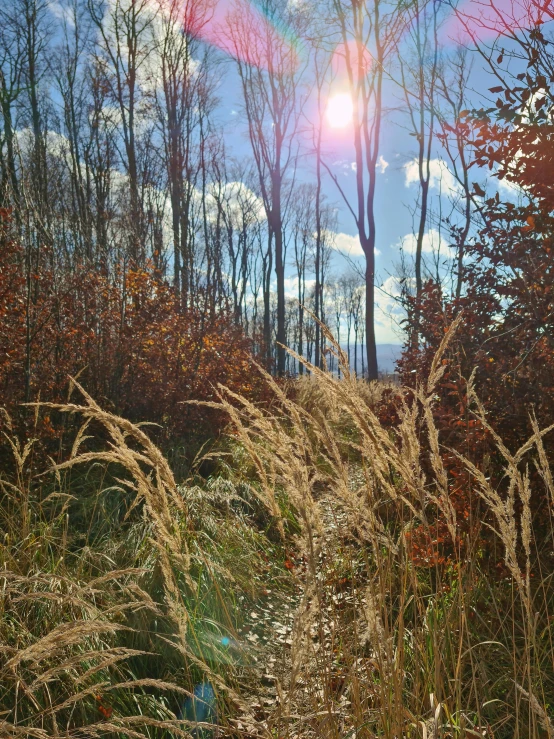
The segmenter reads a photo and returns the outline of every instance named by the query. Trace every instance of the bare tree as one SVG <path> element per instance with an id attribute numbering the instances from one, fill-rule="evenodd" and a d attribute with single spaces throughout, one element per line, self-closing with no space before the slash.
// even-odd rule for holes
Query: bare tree
<path id="1" fill-rule="evenodd" d="M 414 259 L 416 301 L 415 314 L 412 322 L 413 332 L 411 340 L 417 343 L 418 337 L 418 301 L 423 287 L 422 272 L 423 250 L 425 231 L 428 226 L 430 202 L 431 167 L 436 119 L 436 93 L 439 58 L 438 28 L 440 4 L 439 0 L 423 1 L 415 0 L 412 4 L 413 19 L 409 31 L 409 49 L 399 55 L 400 84 L 410 124 L 410 132 L 417 142 L 417 154 L 415 160 L 419 185 L 419 208 Z"/>
<path id="2" fill-rule="evenodd" d="M 440 139 L 449 161 L 451 169 L 461 188 L 461 197 L 456 205 L 462 216 L 461 224 L 451 222 L 451 230 L 455 238 L 456 250 L 456 263 L 454 295 L 458 301 L 461 297 L 464 279 L 464 260 L 467 241 L 471 230 L 473 217 L 477 212 L 473 205 L 474 200 L 471 190 L 471 182 L 469 176 L 469 170 L 471 163 L 471 151 L 467 145 L 468 131 L 461 120 L 460 115 L 467 106 L 467 95 L 468 81 L 472 66 L 468 59 L 467 49 L 459 49 L 456 54 L 440 72 L 438 78 L 439 93 L 445 105 L 437 109 L 441 128 Z"/>
<path id="3" fill-rule="evenodd" d="M 347 82 L 353 105 L 353 121 L 352 125 L 356 172 L 356 202 L 353 206 L 348 200 L 337 179 L 333 177 L 355 221 L 360 241 L 365 256 L 367 376 L 369 380 L 376 380 L 378 376 L 375 330 L 375 253 L 377 234 L 375 214 L 375 202 L 383 110 L 383 82 L 386 68 L 396 47 L 400 34 L 406 23 L 402 7 L 379 0 L 332 0 L 333 20 L 342 42 L 338 52 L 340 59 L 346 70 Z"/>
<path id="4" fill-rule="evenodd" d="M 83 6 L 74 0 L 63 17 L 61 24 L 61 37 L 50 65 L 54 85 L 61 99 L 61 111 L 59 128 L 66 141 L 67 154 L 65 158 L 68 171 L 70 198 L 68 204 L 69 217 L 73 227 L 75 256 L 93 262 L 95 256 L 93 238 L 93 213 L 90 192 L 90 174 L 86 165 L 85 149 L 90 142 L 90 122 L 88 118 L 90 98 L 90 78 L 86 73 L 87 57 L 90 50 L 90 19 L 85 15 Z"/>
<path id="5" fill-rule="evenodd" d="M 155 55 L 161 75 L 161 84 L 155 88 L 157 118 L 163 144 L 163 158 L 166 166 L 168 187 L 171 204 L 171 218 L 173 245 L 173 284 L 182 297 L 183 306 L 187 306 L 191 289 L 194 257 L 192 252 L 191 213 L 193 205 L 194 188 L 198 177 L 199 161 L 197 144 L 200 124 L 197 110 L 209 104 L 205 94 L 209 88 L 206 78 L 207 70 L 200 52 L 199 43 L 183 30 L 183 3 L 172 0 L 166 0 L 160 4 L 160 10 L 155 27 Z M 184 12 L 188 13 L 188 5 Z"/>
<path id="6" fill-rule="evenodd" d="M 282 375 L 285 370 L 285 263 L 283 226 L 286 207 L 285 179 L 294 170 L 298 149 L 297 137 L 303 99 L 301 84 L 303 68 L 299 64 L 296 49 L 272 26 L 255 27 L 250 13 L 242 12 L 239 4 L 229 22 L 230 33 L 236 53 L 238 70 L 242 87 L 244 110 L 247 118 L 250 141 L 259 177 L 259 184 L 268 224 L 268 262 L 271 263 L 274 253 L 277 294 L 277 374 Z M 292 6 L 280 0 L 264 0 L 262 10 L 275 24 L 298 25 Z M 270 347 L 270 282 L 267 278 L 264 287 L 265 314 L 264 329 L 266 344 Z"/>
<path id="7" fill-rule="evenodd" d="M 294 205 L 292 209 L 293 220 L 292 227 L 292 236 L 294 251 L 294 264 L 296 269 L 298 324 L 296 350 L 301 357 L 304 353 L 304 325 L 306 298 L 306 277 L 310 247 L 314 239 L 314 232 L 316 228 L 314 206 L 317 202 L 317 189 L 310 185 L 305 184 L 298 187 L 294 195 Z M 317 231 L 316 233 L 316 258 L 320 258 L 320 247 L 317 243 Z M 300 364 L 298 373 L 303 374 L 305 368 Z M 316 268 L 319 272 L 319 263 Z M 316 297 L 318 288 L 316 285 Z"/>
<path id="8" fill-rule="evenodd" d="M 144 264 L 145 222 L 139 177 L 139 156 L 137 136 L 141 107 L 145 100 L 140 82 L 148 73 L 148 64 L 153 48 L 153 23 L 155 15 L 154 6 L 147 0 L 115 0 L 109 3 L 99 0 L 89 0 L 89 11 L 99 34 L 96 54 L 97 64 L 103 68 L 105 81 L 109 88 L 111 102 L 115 107 L 114 118 L 123 146 L 120 155 L 128 179 L 129 205 L 128 229 L 129 235 L 129 257 L 134 264 Z"/>
<path id="9" fill-rule="evenodd" d="M 25 49 L 22 36 L 12 15 L 7 9 L 0 9 L 0 102 L 2 117 L 2 133 L 0 141 L 0 161 L 2 176 L 2 189 L 0 196 L 5 204 L 9 203 L 12 198 L 17 207 L 19 199 L 19 187 L 16 162 L 16 137 L 14 118 L 16 114 L 16 104 L 23 91 L 22 86 L 23 68 L 25 57 Z M 11 187 L 11 197 L 7 191 Z M 18 209 L 15 216 L 18 217 Z"/>

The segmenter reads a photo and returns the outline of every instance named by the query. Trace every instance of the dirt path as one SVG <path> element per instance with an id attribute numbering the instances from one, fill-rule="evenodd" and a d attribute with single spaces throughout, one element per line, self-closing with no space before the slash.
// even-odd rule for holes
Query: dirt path
<path id="1" fill-rule="evenodd" d="M 256 664 L 251 676 L 254 683 L 248 686 L 248 700 L 255 722 L 238 718 L 234 723 L 244 737 L 275 737 L 291 739 L 307 739 L 318 736 L 322 721 L 322 713 L 340 714 L 348 703 L 348 696 L 342 689 L 345 679 L 338 646 L 337 622 L 354 603 L 347 574 L 351 572 L 351 562 L 344 560 L 344 538 L 349 530 L 346 514 L 338 509 L 330 496 L 318 500 L 324 527 L 324 535 L 316 571 L 316 581 L 311 583 L 312 598 L 306 592 L 307 575 L 305 562 L 291 561 L 290 571 L 283 575 L 283 588 L 276 587 L 265 595 L 248 615 L 244 638 L 251 645 Z"/>

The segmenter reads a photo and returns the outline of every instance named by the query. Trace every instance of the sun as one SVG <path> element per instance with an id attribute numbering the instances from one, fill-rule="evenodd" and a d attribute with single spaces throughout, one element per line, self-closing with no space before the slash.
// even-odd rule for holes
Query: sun
<path id="1" fill-rule="evenodd" d="M 347 126 L 352 122 L 353 116 L 353 105 L 351 95 L 347 93 L 340 93 L 330 97 L 327 104 L 326 113 L 326 119 L 331 128 L 343 128 Z"/>

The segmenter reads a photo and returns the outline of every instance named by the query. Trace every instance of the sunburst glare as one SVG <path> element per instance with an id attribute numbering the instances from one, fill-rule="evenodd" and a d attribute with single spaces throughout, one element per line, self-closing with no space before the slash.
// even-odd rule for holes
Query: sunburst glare
<path id="1" fill-rule="evenodd" d="M 329 98 L 326 110 L 326 119 L 331 128 L 343 128 L 347 126 L 352 122 L 353 116 L 353 102 L 350 94 L 346 93 L 340 93 L 334 95 Z"/>

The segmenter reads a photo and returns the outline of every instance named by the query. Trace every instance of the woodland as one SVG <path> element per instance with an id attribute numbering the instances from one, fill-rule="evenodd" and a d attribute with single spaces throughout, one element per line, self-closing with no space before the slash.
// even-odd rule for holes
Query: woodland
<path id="1" fill-rule="evenodd" d="M 554 34 L 554 5 L 545 0 L 118 0 L 17 0 L 0 4 L 0 735 L 1 739 L 200 738 L 331 739 L 554 739 Z M 385 214 L 378 195 L 384 179 L 383 130 L 398 120 L 416 155 L 410 158 L 412 235 L 401 245 L 386 283 L 376 276 Z M 377 334 L 379 296 L 388 288 L 403 347 L 393 376 L 379 371 Z M 352 150 L 351 185 L 334 170 L 326 144 L 326 129 L 340 129 Z M 243 144 L 233 144 L 222 118 L 224 85 L 235 86 Z M 354 224 L 358 251 L 336 263 L 344 217 Z"/>

